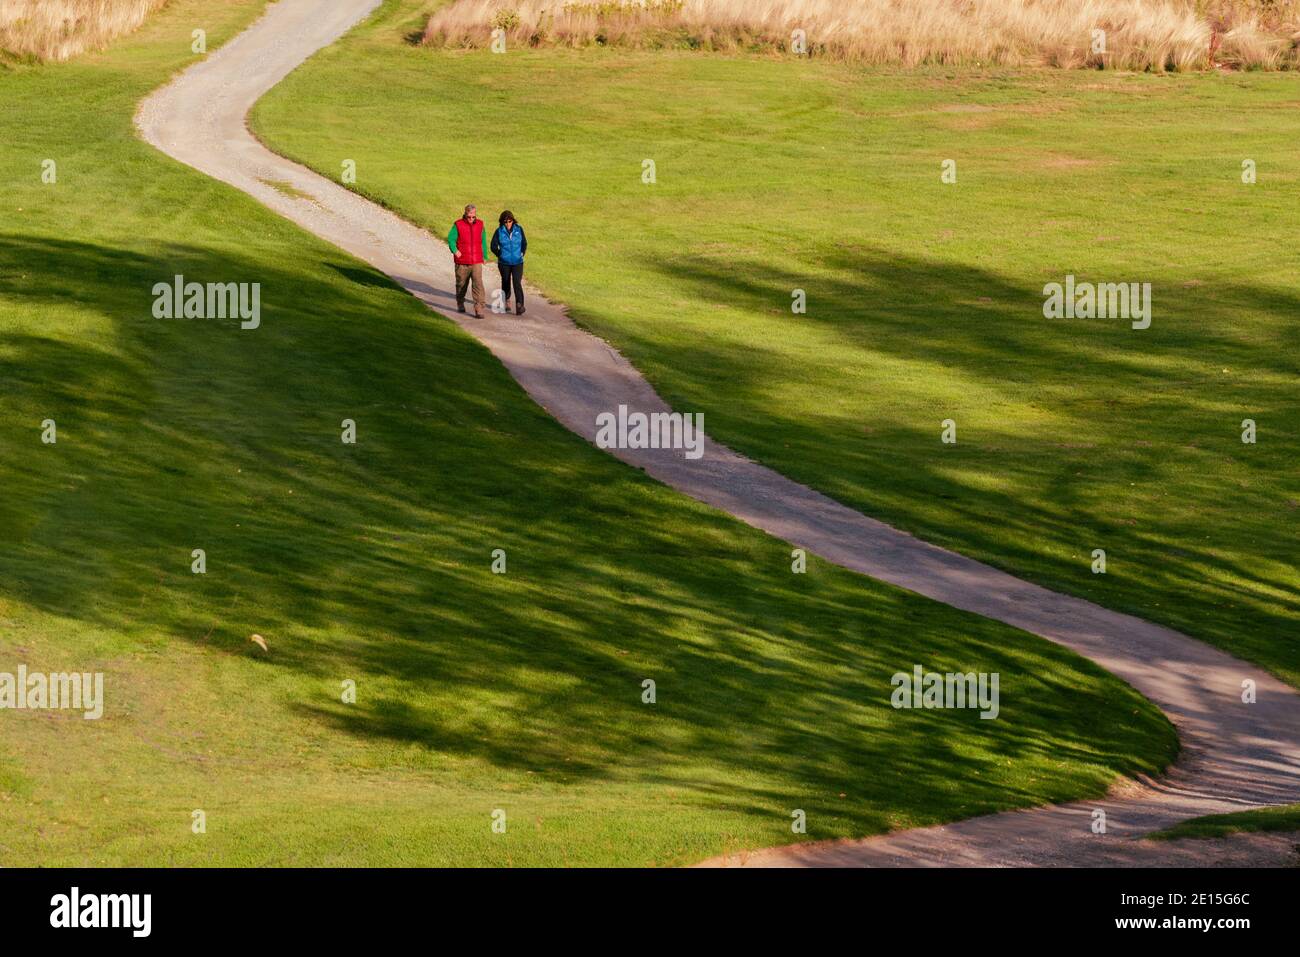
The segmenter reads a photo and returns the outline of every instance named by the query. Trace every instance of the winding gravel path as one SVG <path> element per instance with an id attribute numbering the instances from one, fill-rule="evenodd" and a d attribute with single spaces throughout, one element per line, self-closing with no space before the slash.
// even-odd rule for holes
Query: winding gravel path
<path id="1" fill-rule="evenodd" d="M 1210 845 L 1196 842 L 1158 843 L 1134 838 L 1191 816 L 1300 801 L 1300 696 L 1265 672 L 1171 630 L 1044 589 L 876 522 L 709 441 L 704 458 L 690 462 L 679 452 L 626 450 L 612 453 L 680 491 L 842 566 L 968 611 L 998 620 L 1067 646 L 1129 682 L 1167 714 L 1179 732 L 1184 751 L 1168 775 L 1157 781 L 1133 782 L 1105 800 L 1011 812 L 857 841 L 804 844 L 739 855 L 707 863 L 785 865 L 1000 865 L 1189 864 L 1286 858 L 1292 850 L 1277 839 Z M 254 26 L 142 102 L 136 122 L 143 137 L 165 153 L 258 199 L 270 209 L 381 270 L 432 309 L 457 322 L 496 354 L 530 395 L 568 428 L 594 442 L 596 414 L 625 405 L 636 411 L 667 411 L 667 407 L 637 371 L 605 342 L 577 328 L 561 311 L 533 295 L 527 317 L 465 318 L 454 312 L 450 257 L 442 241 L 334 183 L 268 151 L 246 130 L 245 117 L 254 102 L 318 49 L 331 43 L 376 8 L 380 0 L 278 0 Z M 1258 703 L 1242 704 L 1241 683 L 1248 678 L 1257 683 Z M 1092 811 L 1106 810 L 1108 833 L 1092 833 Z M 301 196 L 287 195 L 268 182 L 289 183 Z"/>

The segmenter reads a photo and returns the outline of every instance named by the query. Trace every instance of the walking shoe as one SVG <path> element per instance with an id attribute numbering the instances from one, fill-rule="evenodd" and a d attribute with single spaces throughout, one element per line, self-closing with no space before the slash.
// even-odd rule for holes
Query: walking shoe
<path id="1" fill-rule="evenodd" d="M 525 306 L 521 303 L 516 306 L 516 315 L 523 315 L 525 312 Z"/>
<path id="2" fill-rule="evenodd" d="M 465 305 L 463 300 L 457 300 L 457 306 L 458 312 L 462 314 L 466 312 Z"/>

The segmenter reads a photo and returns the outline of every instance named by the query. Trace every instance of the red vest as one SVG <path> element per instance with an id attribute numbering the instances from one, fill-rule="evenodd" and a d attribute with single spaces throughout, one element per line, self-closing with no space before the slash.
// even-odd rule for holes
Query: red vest
<path id="1" fill-rule="evenodd" d="M 455 223 L 457 231 L 457 249 L 454 259 L 456 264 L 461 265 L 480 264 L 484 262 L 483 249 L 484 224 L 482 219 L 476 219 L 474 223 L 470 225 L 463 217 Z"/>

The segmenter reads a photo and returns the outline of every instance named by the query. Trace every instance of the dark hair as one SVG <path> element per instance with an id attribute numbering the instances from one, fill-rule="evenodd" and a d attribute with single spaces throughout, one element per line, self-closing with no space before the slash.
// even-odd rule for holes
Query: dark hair
<path id="1" fill-rule="evenodd" d="M 501 213 L 499 220 L 499 225 L 504 225 L 507 220 L 510 220 L 517 223 L 518 222 L 511 211 L 506 210 Z"/>

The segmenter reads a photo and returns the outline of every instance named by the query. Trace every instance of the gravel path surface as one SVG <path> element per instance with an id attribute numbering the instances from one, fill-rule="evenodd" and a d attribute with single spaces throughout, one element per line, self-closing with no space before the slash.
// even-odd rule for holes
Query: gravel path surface
<path id="1" fill-rule="evenodd" d="M 731 856 L 706 863 L 797 866 L 1038 865 L 1277 863 L 1294 859 L 1294 847 L 1275 835 L 1246 841 L 1143 842 L 1139 836 L 1189 817 L 1300 800 L 1300 695 L 1265 672 L 1172 630 L 1047 590 L 874 521 L 710 441 L 702 458 L 690 461 L 681 451 L 615 450 L 611 453 L 676 489 L 837 564 L 965 610 L 1004 622 L 1069 647 L 1124 679 L 1161 708 L 1177 728 L 1184 749 L 1175 765 L 1159 780 L 1128 783 L 1104 800 L 1010 812 L 856 841 L 802 844 Z M 381 270 L 435 311 L 458 323 L 495 353 L 529 394 L 566 427 L 594 442 L 597 415 L 625 405 L 635 412 L 669 411 L 650 385 L 607 343 L 577 328 L 560 309 L 532 294 L 527 316 L 466 317 L 455 314 L 450 258 L 444 242 L 331 181 L 268 151 L 247 131 L 245 117 L 254 102 L 318 49 L 331 43 L 378 6 L 378 0 L 278 0 L 255 25 L 142 102 L 136 122 L 143 137 L 165 153 L 260 200 L 265 206 Z M 1258 702 L 1242 703 L 1243 680 L 1256 682 Z M 1106 834 L 1093 833 L 1095 810 L 1106 812 Z M 289 184 L 292 195 L 270 184 Z"/>

